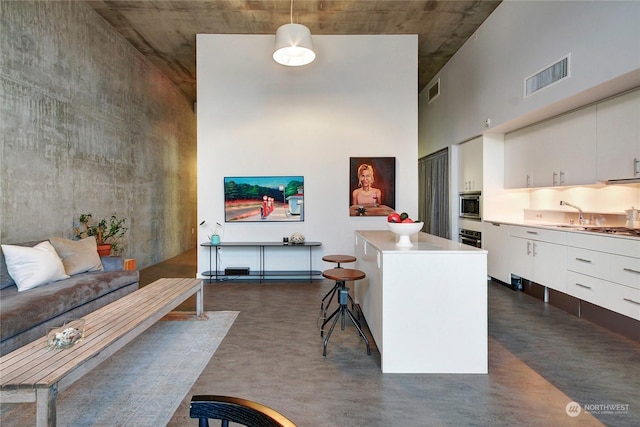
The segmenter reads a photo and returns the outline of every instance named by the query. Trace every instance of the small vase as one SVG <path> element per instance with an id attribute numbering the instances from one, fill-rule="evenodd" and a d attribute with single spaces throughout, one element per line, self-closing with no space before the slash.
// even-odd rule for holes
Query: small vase
<path id="1" fill-rule="evenodd" d="M 98 255 L 102 257 L 109 256 L 111 252 L 111 244 L 105 244 L 101 245 L 98 245 L 97 247 Z"/>

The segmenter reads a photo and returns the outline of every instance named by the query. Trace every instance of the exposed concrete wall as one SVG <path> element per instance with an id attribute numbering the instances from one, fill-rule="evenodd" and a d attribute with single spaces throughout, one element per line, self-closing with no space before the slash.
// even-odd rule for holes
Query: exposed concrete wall
<path id="1" fill-rule="evenodd" d="M 179 254 L 197 243 L 191 229 L 196 227 L 196 118 L 190 104 L 164 76 L 81 1 L 2 1 L 0 9 L 0 243 L 10 243 L 59 236 L 70 238 L 80 212 L 92 212 L 94 216 L 107 217 L 113 212 L 128 219 L 130 229 L 125 240 L 123 256 L 136 258 L 138 269 Z"/>

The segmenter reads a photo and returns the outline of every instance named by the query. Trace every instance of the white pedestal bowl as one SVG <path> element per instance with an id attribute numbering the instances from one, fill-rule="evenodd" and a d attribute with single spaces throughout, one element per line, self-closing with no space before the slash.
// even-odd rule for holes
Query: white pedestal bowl
<path id="1" fill-rule="evenodd" d="M 413 246 L 410 240 L 410 235 L 418 233 L 423 227 L 423 222 L 414 222 L 412 223 L 388 223 L 389 230 L 395 234 L 399 236 L 396 246 L 408 247 Z"/>

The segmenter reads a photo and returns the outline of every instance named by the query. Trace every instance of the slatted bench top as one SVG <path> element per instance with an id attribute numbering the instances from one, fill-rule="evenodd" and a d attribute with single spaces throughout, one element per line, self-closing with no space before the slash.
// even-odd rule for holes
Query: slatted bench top
<path id="1" fill-rule="evenodd" d="M 85 338 L 68 349 L 48 349 L 46 336 L 14 351 L 0 358 L 0 394 L 2 401 L 8 403 L 38 401 L 38 425 L 55 425 L 55 395 L 70 385 L 132 340 L 195 293 L 197 293 L 196 312 L 199 317 L 202 313 L 202 279 L 171 278 L 158 280 L 99 309 L 83 317 L 85 321 Z M 47 402 L 40 402 L 45 398 L 44 393 L 48 395 Z M 40 413 L 46 411 L 47 415 Z"/>

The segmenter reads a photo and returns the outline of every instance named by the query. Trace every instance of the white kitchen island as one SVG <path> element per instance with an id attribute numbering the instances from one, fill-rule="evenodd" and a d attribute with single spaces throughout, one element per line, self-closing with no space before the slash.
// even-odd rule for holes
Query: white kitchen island
<path id="1" fill-rule="evenodd" d="M 371 231 L 355 231 L 355 244 L 356 268 L 365 272 L 367 277 L 354 283 L 354 296 L 361 307 L 367 323 L 381 355 L 381 368 L 383 373 L 488 373 L 487 266 L 487 251 L 424 233 L 418 233 L 411 236 L 412 247 L 396 247 L 397 236 L 389 231 Z"/>

